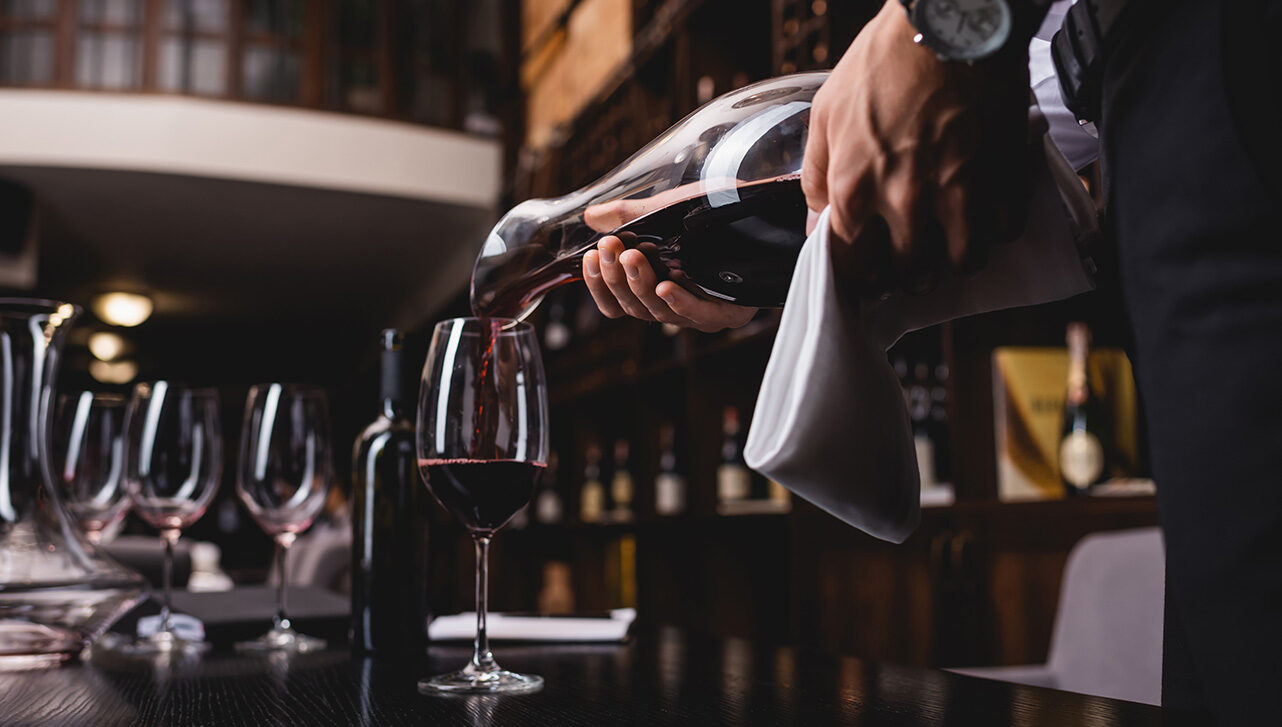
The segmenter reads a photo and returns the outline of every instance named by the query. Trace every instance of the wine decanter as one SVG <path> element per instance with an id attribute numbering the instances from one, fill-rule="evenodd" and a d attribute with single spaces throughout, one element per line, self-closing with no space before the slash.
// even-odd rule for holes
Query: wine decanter
<path id="1" fill-rule="evenodd" d="M 712 100 L 683 119 L 601 179 L 561 198 L 528 200 L 516 206 L 500 220 L 489 235 L 474 268 L 471 295 L 473 310 L 479 315 L 525 317 L 550 289 L 582 278 L 581 257 L 602 235 L 615 234 L 628 246 L 643 251 L 661 279 L 671 279 L 700 294 L 749 306 L 768 307 L 783 304 L 805 233 L 806 205 L 799 183 L 813 96 L 829 74 L 818 72 L 784 76 L 749 85 Z"/>
<path id="2" fill-rule="evenodd" d="M 50 666 L 74 656 L 145 595 L 147 589 L 141 576 L 98 552 L 72 524 L 53 485 L 49 456 L 51 402 L 64 336 L 80 309 L 67 303 L 9 298 L 0 300 L 0 428 L 0 671 Z"/>

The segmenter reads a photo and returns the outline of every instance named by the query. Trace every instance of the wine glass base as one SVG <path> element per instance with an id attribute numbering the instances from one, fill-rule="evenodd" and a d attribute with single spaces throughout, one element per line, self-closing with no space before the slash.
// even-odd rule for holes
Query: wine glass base
<path id="1" fill-rule="evenodd" d="M 299 653 L 304 653 L 322 650 L 326 647 L 326 642 L 321 639 L 298 633 L 291 628 L 280 629 L 274 628 L 265 634 L 252 641 L 236 643 L 235 647 L 237 651 L 252 652 L 271 651 Z"/>
<path id="2" fill-rule="evenodd" d="M 478 668 L 470 663 L 464 669 L 454 672 L 423 679 L 418 682 L 418 692 L 428 695 L 480 694 L 516 694 L 538 692 L 544 687 L 544 681 L 541 676 L 519 674 L 495 667 L 487 670 Z"/>
<path id="3" fill-rule="evenodd" d="M 192 654 L 204 652 L 210 648 L 210 644 L 203 641 L 194 641 L 183 638 L 174 633 L 162 631 L 149 636 L 132 642 L 108 646 L 111 650 L 128 655 Z"/>

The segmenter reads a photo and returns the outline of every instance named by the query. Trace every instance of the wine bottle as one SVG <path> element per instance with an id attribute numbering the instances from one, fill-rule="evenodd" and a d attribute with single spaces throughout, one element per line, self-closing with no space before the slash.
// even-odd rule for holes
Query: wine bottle
<path id="1" fill-rule="evenodd" d="M 543 477 L 542 487 L 535 501 L 535 512 L 537 521 L 543 524 L 555 524 L 560 522 L 563 516 L 563 502 L 557 488 L 559 461 L 556 452 L 552 451 L 549 456 L 546 470 Z"/>
<path id="2" fill-rule="evenodd" d="M 738 410 L 734 407 L 726 407 L 723 412 L 723 439 L 721 463 L 717 470 L 717 490 L 719 503 L 731 503 L 750 498 L 752 491 L 752 474 L 744 459 L 742 434 L 739 419 Z"/>
<path id="3" fill-rule="evenodd" d="M 1108 427 L 1098 399 L 1093 391 L 1089 368 L 1090 332 L 1084 323 L 1070 323 L 1066 335 L 1069 358 L 1069 367 L 1063 417 L 1062 437 L 1059 449 L 1059 472 L 1067 494 L 1083 494 L 1106 478 L 1108 471 Z"/>
<path id="4" fill-rule="evenodd" d="M 934 487 L 936 483 L 935 470 L 935 447 L 930 424 L 931 402 L 929 383 L 929 365 L 919 361 L 913 367 L 913 377 L 908 388 L 909 411 L 913 434 L 920 484 L 923 489 Z"/>
<path id="5" fill-rule="evenodd" d="M 611 480 L 612 520 L 619 522 L 626 522 L 632 520 L 633 514 L 634 480 L 628 463 L 629 451 L 629 445 L 626 439 L 620 439 L 615 442 L 614 453 L 614 470 Z"/>
<path id="6" fill-rule="evenodd" d="M 686 483 L 678 468 L 675 447 L 675 431 L 672 423 L 665 423 L 660 428 L 660 448 L 659 471 L 655 481 L 655 512 L 661 516 L 670 516 L 679 514 L 685 510 L 686 490 Z"/>
<path id="7" fill-rule="evenodd" d="M 572 331 L 566 320 L 567 315 L 564 303 L 558 300 L 552 303 L 548 308 L 548 316 L 544 328 L 544 346 L 549 351 L 557 351 L 565 348 L 570 342 L 572 335 Z"/>
<path id="8" fill-rule="evenodd" d="M 427 544 L 426 491 L 418 479 L 413 423 L 406 418 L 408 409 L 403 387 L 402 334 L 389 328 L 381 333 L 381 410 L 378 417 L 357 437 L 353 457 L 351 643 L 356 652 L 421 654 L 426 647 L 429 610 L 427 587 Z"/>
<path id="9" fill-rule="evenodd" d="M 585 460 L 584 482 L 580 492 L 580 520 L 586 523 L 597 523 L 603 520 L 605 505 L 605 495 L 604 488 L 600 480 L 600 449 L 594 444 L 590 444 L 587 450 Z"/>

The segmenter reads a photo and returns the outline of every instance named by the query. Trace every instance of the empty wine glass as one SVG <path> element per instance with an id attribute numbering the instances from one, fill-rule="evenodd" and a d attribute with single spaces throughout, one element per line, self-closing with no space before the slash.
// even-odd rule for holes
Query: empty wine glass
<path id="1" fill-rule="evenodd" d="M 121 395 L 82 391 L 59 397 L 55 412 L 53 438 L 53 468 L 64 506 L 93 544 L 100 545 L 104 532 L 125 516 L 131 503 L 124 473 L 124 423 L 126 399 Z"/>
<path id="2" fill-rule="evenodd" d="M 271 630 L 256 640 L 237 644 L 237 648 L 247 650 L 312 651 L 326 646 L 323 640 L 296 633 L 286 614 L 286 561 L 288 550 L 299 534 L 309 527 L 325 502 L 331 478 L 329 419 L 324 390 L 309 386 L 273 383 L 253 386 L 248 395 L 241 443 L 236 491 L 259 526 L 275 540 L 278 578 L 277 609 Z"/>
<path id="3" fill-rule="evenodd" d="M 163 600 L 160 626 L 155 633 L 132 644 L 127 650 L 136 653 L 161 653 L 202 650 L 208 646 L 203 642 L 185 639 L 174 631 L 171 619 L 171 591 L 173 548 L 183 529 L 197 521 L 205 512 L 217 489 L 222 473 L 222 443 L 218 396 L 216 390 L 192 388 L 165 381 L 138 384 L 134 389 L 126 414 L 126 472 L 135 511 L 146 522 L 160 530 L 165 546 L 162 576 Z"/>
<path id="4" fill-rule="evenodd" d="M 459 318 L 437 324 L 422 377 L 416 438 L 421 476 L 437 500 L 470 530 L 476 548 L 476 604 L 477 628 L 472 660 L 461 670 L 419 681 L 421 693 L 514 693 L 538 691 L 543 685 L 542 677 L 514 673 L 500 668 L 490 651 L 486 632 L 488 551 L 492 536 L 529 502 L 546 465 L 548 416 L 545 376 L 533 327 L 510 319 Z"/>

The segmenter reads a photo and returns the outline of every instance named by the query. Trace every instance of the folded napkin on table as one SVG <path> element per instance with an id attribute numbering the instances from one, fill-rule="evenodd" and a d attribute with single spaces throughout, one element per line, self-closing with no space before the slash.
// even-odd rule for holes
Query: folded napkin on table
<path id="1" fill-rule="evenodd" d="M 900 543 L 913 531 L 920 517 L 920 484 L 909 417 L 899 383 L 884 351 L 905 333 L 967 315 L 1063 299 L 1092 289 L 1091 264 L 1081 256 L 1081 243 L 1098 233 L 1096 212 L 1080 181 L 1048 138 L 1033 147 L 1027 227 L 1020 240 L 989 246 L 989 260 L 981 273 L 946 278 L 933 292 L 921 295 L 894 295 L 885 300 L 864 302 L 854 311 L 839 297 L 830 256 L 827 209 L 801 251 L 758 399 L 745 450 L 747 464 L 845 522 L 879 538 Z"/>
<path id="2" fill-rule="evenodd" d="M 526 616 L 497 613 L 487 613 L 487 636 L 493 640 L 541 641 L 554 642 L 613 642 L 624 641 L 636 616 L 635 608 L 613 609 L 607 617 Z M 437 617 L 429 626 L 429 637 L 433 641 L 474 639 L 476 631 L 476 614 L 472 612 Z"/>

